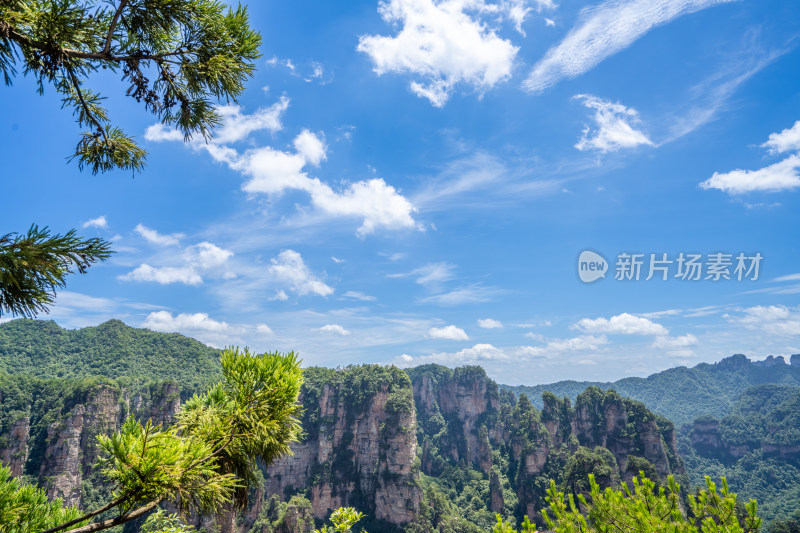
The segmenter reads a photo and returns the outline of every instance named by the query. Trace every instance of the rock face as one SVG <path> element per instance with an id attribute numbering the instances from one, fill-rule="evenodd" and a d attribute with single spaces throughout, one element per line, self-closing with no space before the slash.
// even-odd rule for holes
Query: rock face
<path id="1" fill-rule="evenodd" d="M 59 404 L 43 407 L 37 399 L 25 407 L 26 414 L 12 423 L 5 439 L 6 445 L 0 448 L 0 459 L 11 467 L 12 475 L 28 474 L 43 480 L 49 498 L 62 498 L 67 505 L 82 505 L 81 483 L 91 475 L 98 456 L 97 435 L 117 431 L 129 413 L 143 420 L 152 419 L 155 424 L 171 421 L 180 403 L 179 390 L 177 383 L 168 382 L 132 393 L 116 386 L 98 382 L 74 391 Z M 36 418 L 37 426 L 42 428 L 37 434 L 31 434 L 31 419 Z M 45 425 L 47 419 L 56 420 Z"/>
<path id="2" fill-rule="evenodd" d="M 562 400 L 549 393 L 544 394 L 544 408 L 540 413 L 524 395 L 517 400 L 508 392 L 498 393 L 497 385 L 478 367 L 468 367 L 451 370 L 433 365 L 410 369 L 420 429 L 418 438 L 422 440 L 422 472 L 434 476 L 444 472 L 448 464 L 471 468 L 486 475 L 489 482 L 488 509 L 494 512 L 503 512 L 536 517 L 544 504 L 545 491 L 550 478 L 571 467 L 581 479 L 585 479 L 582 463 L 570 459 L 580 449 L 589 450 L 586 469 L 591 472 L 591 462 L 599 457 L 609 461 L 612 472 L 607 484 L 630 479 L 643 468 L 649 475 L 663 477 L 684 471 L 676 452 L 676 435 L 672 424 L 655 416 L 640 403 L 622 398 L 613 391 L 605 392 L 594 386 L 579 395 L 574 408 L 568 398 Z M 507 483 L 517 494 L 516 506 L 512 507 L 503 499 L 502 483 Z M 500 454 L 501 470 L 494 467 L 492 459 Z M 601 454 L 591 455 L 591 450 L 606 450 Z"/>
<path id="3" fill-rule="evenodd" d="M 305 441 L 292 447 L 294 455 L 282 458 L 271 465 L 267 471 L 266 492 L 272 494 L 285 495 L 308 490 L 315 518 L 324 518 L 330 511 L 342 506 L 354 506 L 376 519 L 399 525 L 413 520 L 417 515 L 421 494 L 419 487 L 415 412 L 411 398 L 411 385 L 406 375 L 397 369 L 377 367 L 357 367 L 342 371 L 340 376 L 329 376 L 326 370 L 308 369 L 301 399 L 306 410 L 304 428 L 308 434 Z M 369 381 L 366 391 L 364 381 Z"/>

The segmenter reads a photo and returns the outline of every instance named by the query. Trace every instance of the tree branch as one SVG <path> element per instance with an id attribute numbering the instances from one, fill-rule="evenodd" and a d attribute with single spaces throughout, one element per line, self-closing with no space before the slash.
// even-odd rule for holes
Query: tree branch
<path id="1" fill-rule="evenodd" d="M 91 112 L 83 97 L 80 87 L 79 81 L 75 75 L 71 66 L 67 64 L 64 68 L 69 73 L 72 84 L 77 94 L 80 103 L 89 120 L 94 124 L 100 133 L 101 133 L 106 144 L 108 144 L 108 139 L 104 128 Z"/>
<path id="2" fill-rule="evenodd" d="M 40 533 L 54 533 L 94 517 L 117 506 L 126 500 L 132 494 L 128 493 L 124 493 L 121 497 L 94 511 L 87 513 L 80 517 L 50 529 L 46 530 Z"/>
<path id="3" fill-rule="evenodd" d="M 89 533 L 106 529 L 114 526 L 123 524 L 146 514 L 159 505 L 164 498 L 160 497 L 137 509 L 128 513 L 115 518 L 69 530 L 64 533 Z"/>
<path id="4" fill-rule="evenodd" d="M 121 0 L 117 10 L 114 15 L 110 24 L 103 51 L 104 54 L 110 54 L 110 48 L 113 36 L 113 34 L 119 18 L 124 8 L 129 0 Z"/>

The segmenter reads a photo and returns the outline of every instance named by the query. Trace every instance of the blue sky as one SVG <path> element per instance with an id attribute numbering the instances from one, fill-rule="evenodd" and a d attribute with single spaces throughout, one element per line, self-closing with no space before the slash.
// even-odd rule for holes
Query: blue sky
<path id="1" fill-rule="evenodd" d="M 111 77 L 96 80 L 115 121 L 149 150 L 147 170 L 135 177 L 122 171 L 92 177 L 66 162 L 79 130 L 52 90 L 38 97 L 31 79 L 17 79 L 2 98 L 3 232 L 24 231 L 32 223 L 113 240 L 114 258 L 69 281 L 49 316 L 65 327 L 84 327 L 116 317 L 133 326 L 184 333 L 214 346 L 246 345 L 258 350 L 296 350 L 308 365 L 336 366 L 357 363 L 481 365 L 501 383 L 532 384 L 565 379 L 616 379 L 743 353 L 755 358 L 800 352 L 800 16 L 795 0 L 619 0 L 592 2 L 536 0 L 411 0 L 255 2 L 248 5 L 252 23 L 263 35 L 262 58 L 239 103 L 221 108 L 225 120 L 211 143 L 183 142 L 175 132 L 154 123 Z M 607 260 L 607 276 L 586 284 L 578 276 L 578 256 L 588 249 Z M 619 254 L 643 254 L 641 279 L 615 280 Z M 700 280 L 677 278 L 679 255 L 700 254 Z M 669 261 L 666 281 L 659 272 L 646 281 L 651 254 Z M 720 253 L 729 279 L 706 279 L 713 256 Z M 739 253 L 747 268 L 760 253 L 758 268 L 735 279 Z"/>

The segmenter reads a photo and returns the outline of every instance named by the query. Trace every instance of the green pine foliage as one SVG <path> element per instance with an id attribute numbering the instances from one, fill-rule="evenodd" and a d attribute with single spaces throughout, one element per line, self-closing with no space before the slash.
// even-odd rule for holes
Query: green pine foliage
<path id="1" fill-rule="evenodd" d="M 111 254 L 110 243 L 98 238 L 80 239 L 73 229 L 62 235 L 52 235 L 47 227 L 41 228 L 33 224 L 26 234 L 11 233 L 0 236 L 0 316 L 7 314 L 33 318 L 39 313 L 47 313 L 55 298 L 57 289 L 64 288 L 66 275 L 76 272 L 84 274 L 92 264 L 108 259 Z M 0 36 L 3 30 L 0 23 Z M 4 9 L 0 3 L 0 12 Z"/>
<path id="2" fill-rule="evenodd" d="M 9 86 L 20 71 L 36 79 L 40 94 L 49 86 L 61 95 L 63 107 L 71 109 L 82 131 L 73 156 L 81 169 L 88 167 L 94 174 L 120 168 L 138 172 L 144 168 L 146 153 L 134 139 L 113 123 L 104 105 L 105 97 L 90 87 L 101 71 L 113 72 L 127 87 L 126 93 L 163 124 L 177 128 L 187 140 L 195 134 L 207 139 L 220 118 L 213 105 L 217 101 L 235 101 L 254 70 L 254 61 L 259 57 L 260 35 L 250 28 L 246 10 L 242 6 L 230 7 L 214 0 L 3 0 L 0 4 L 0 74 Z"/>

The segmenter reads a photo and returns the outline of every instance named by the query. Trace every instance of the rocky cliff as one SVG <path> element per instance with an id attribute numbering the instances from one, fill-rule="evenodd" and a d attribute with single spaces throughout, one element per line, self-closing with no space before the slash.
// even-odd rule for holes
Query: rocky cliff
<path id="1" fill-rule="evenodd" d="M 305 410 L 303 425 L 306 432 L 306 440 L 292 447 L 294 455 L 282 458 L 267 468 L 266 493 L 285 495 L 300 492 L 308 494 L 315 518 L 324 518 L 330 511 L 342 506 L 354 506 L 376 520 L 400 525 L 416 518 L 421 495 L 417 454 L 416 416 L 412 400 L 411 382 L 400 369 L 374 366 L 359 366 L 340 371 L 317 368 L 307 369 L 301 397 Z"/>
<path id="2" fill-rule="evenodd" d="M 538 411 L 524 394 L 517 400 L 508 391 L 498 391 L 498 386 L 478 367 L 468 367 L 452 370 L 434 365 L 410 369 L 419 424 L 418 439 L 422 441 L 421 468 L 426 475 L 447 477 L 448 469 L 456 465 L 482 474 L 484 481 L 474 486 L 480 491 L 481 483 L 487 483 L 486 509 L 508 515 L 538 517 L 550 479 L 554 478 L 567 490 L 572 488 L 568 476 L 573 475 L 578 487 L 590 472 L 609 485 L 630 479 L 642 469 L 651 477 L 664 478 L 670 474 L 683 474 L 683 467 L 676 454 L 676 436 L 672 423 L 649 412 L 641 403 L 621 398 L 617 393 L 592 387 L 579 395 L 574 407 L 568 398 L 560 399 L 549 393 L 544 394 L 542 412 Z M 462 481 L 456 480 L 444 489 L 464 490 Z"/>
<path id="3" fill-rule="evenodd" d="M 132 390 L 99 380 L 84 380 L 79 382 L 65 382 L 59 385 L 51 383 L 35 387 L 27 402 L 19 404 L 20 398 L 9 399 L 7 390 L 4 395 L 8 401 L 0 403 L 5 409 L 12 401 L 17 409 L 11 412 L 4 412 L 4 424 L 7 428 L 0 443 L 0 459 L 11 466 L 13 476 L 26 474 L 42 480 L 49 496 L 61 498 L 69 505 L 87 506 L 93 492 L 82 485 L 84 481 L 97 476 L 93 465 L 97 459 L 97 434 L 116 432 L 129 413 L 142 420 L 151 419 L 158 424 L 169 423 L 180 405 L 179 388 L 173 381 Z"/>

